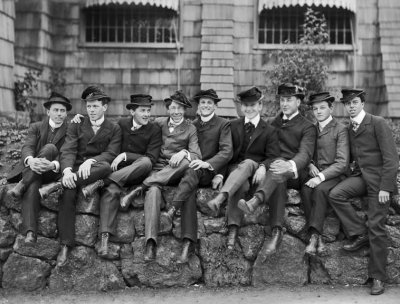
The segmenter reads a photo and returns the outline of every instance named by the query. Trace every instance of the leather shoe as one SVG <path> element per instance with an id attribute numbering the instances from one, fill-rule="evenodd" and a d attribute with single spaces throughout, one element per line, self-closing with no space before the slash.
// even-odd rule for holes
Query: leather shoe
<path id="1" fill-rule="evenodd" d="M 238 226 L 234 225 L 230 225 L 229 228 L 227 243 L 227 249 L 229 250 L 233 250 L 235 245 L 236 240 L 238 232 Z"/>
<path id="2" fill-rule="evenodd" d="M 39 189 L 39 193 L 42 199 L 44 199 L 46 198 L 52 193 L 62 189 L 63 187 L 61 182 L 59 181 L 51 183 L 45 185 L 40 188 Z"/>
<path id="3" fill-rule="evenodd" d="M 213 215 L 214 217 L 218 216 L 220 207 L 226 199 L 227 197 L 227 195 L 224 191 L 223 193 L 219 193 L 216 197 L 211 200 L 207 202 L 208 207 L 212 210 L 214 214 Z"/>
<path id="4" fill-rule="evenodd" d="M 271 255 L 275 253 L 279 247 L 282 240 L 282 234 L 283 236 L 282 229 L 279 227 L 274 227 L 272 231 L 272 237 L 270 241 L 265 247 L 263 253 L 263 254 L 265 257 Z"/>
<path id="5" fill-rule="evenodd" d="M 323 239 L 322 235 L 319 235 L 318 237 L 317 254 L 320 256 L 326 256 L 328 253 L 327 247 L 326 246 L 323 240 Z"/>
<path id="6" fill-rule="evenodd" d="M 373 282 L 371 288 L 371 295 L 378 295 L 383 294 L 385 289 L 384 284 L 381 280 L 375 279 L 373 279 Z"/>
<path id="7" fill-rule="evenodd" d="M 101 178 L 101 180 L 98 180 L 95 182 L 87 185 L 82 188 L 82 192 L 85 198 L 86 198 L 92 195 L 99 189 L 104 186 L 104 182 Z"/>
<path id="8" fill-rule="evenodd" d="M 240 199 L 238 203 L 238 208 L 242 210 L 244 213 L 249 214 L 253 213 L 261 203 L 260 199 L 258 197 L 254 196 L 249 200 L 247 201 L 243 200 L 245 199 Z"/>
<path id="9" fill-rule="evenodd" d="M 318 238 L 318 234 L 314 233 L 313 233 L 310 238 L 309 244 L 307 246 L 305 250 L 305 253 L 311 255 L 315 255 L 317 251 Z"/>
<path id="10" fill-rule="evenodd" d="M 21 179 L 13 188 L 8 190 L 7 193 L 7 194 L 15 199 L 18 199 L 22 197 L 25 191 L 25 184 L 24 184 Z"/>
<path id="11" fill-rule="evenodd" d="M 33 244 L 36 243 L 37 239 L 36 234 L 32 231 L 28 231 L 25 238 L 24 242 L 29 244 Z"/>
<path id="12" fill-rule="evenodd" d="M 139 186 L 123 197 L 122 198 L 120 202 L 120 204 L 122 208 L 126 208 L 130 205 L 132 201 L 135 197 L 140 195 L 141 192 L 142 194 L 143 188 L 144 187 Z"/>
<path id="13" fill-rule="evenodd" d="M 153 240 L 149 240 L 146 244 L 145 252 L 144 257 L 144 261 L 147 262 L 154 261 L 156 257 L 156 244 Z"/>
<path id="14" fill-rule="evenodd" d="M 352 243 L 344 245 L 343 248 L 344 250 L 349 251 L 355 251 L 369 244 L 369 238 L 367 234 L 363 234 L 358 236 L 357 237 Z"/>
<path id="15" fill-rule="evenodd" d="M 191 245 L 192 242 L 188 239 L 186 237 L 183 241 L 182 250 L 182 252 L 180 256 L 177 261 L 178 264 L 183 264 L 188 263 L 189 259 L 189 252 Z"/>
<path id="16" fill-rule="evenodd" d="M 57 266 L 60 267 L 64 266 L 67 263 L 68 247 L 67 245 L 62 245 L 61 249 L 57 257 Z"/>
<path id="17" fill-rule="evenodd" d="M 105 232 L 106 233 L 101 233 L 101 242 L 100 247 L 98 253 L 99 256 L 105 258 L 108 256 L 108 247 L 109 233 Z"/>

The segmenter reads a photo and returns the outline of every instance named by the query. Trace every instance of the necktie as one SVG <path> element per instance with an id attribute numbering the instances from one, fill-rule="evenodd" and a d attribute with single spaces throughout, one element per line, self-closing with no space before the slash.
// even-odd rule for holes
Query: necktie
<path id="1" fill-rule="evenodd" d="M 246 122 L 244 126 L 245 130 L 246 133 L 251 135 L 253 132 L 255 128 L 254 124 L 250 122 Z"/>
<path id="2" fill-rule="evenodd" d="M 137 131 L 136 130 L 140 129 L 141 125 L 137 125 L 139 126 L 134 126 L 130 129 L 133 131 Z"/>
<path id="3" fill-rule="evenodd" d="M 177 125 L 171 122 L 168 123 L 169 132 L 172 133 Z"/>
<path id="4" fill-rule="evenodd" d="M 356 132 L 358 129 L 360 125 L 360 124 L 355 121 L 352 120 L 351 122 L 353 131 Z"/>
<path id="5" fill-rule="evenodd" d="M 200 121 L 200 125 L 203 127 L 208 123 L 201 120 Z"/>
<path id="6" fill-rule="evenodd" d="M 287 124 L 285 123 L 289 122 L 289 119 L 282 119 L 282 124 Z"/>
<path id="7" fill-rule="evenodd" d="M 100 128 L 100 126 L 98 125 L 94 125 L 93 123 L 92 128 L 95 134 L 97 133 L 97 132 Z"/>

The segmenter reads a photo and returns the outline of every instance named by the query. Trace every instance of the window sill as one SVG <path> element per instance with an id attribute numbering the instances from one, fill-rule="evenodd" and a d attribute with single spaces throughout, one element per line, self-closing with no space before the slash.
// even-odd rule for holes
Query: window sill
<path id="1" fill-rule="evenodd" d="M 77 46 L 80 48 L 135 48 L 140 49 L 138 48 L 155 49 L 177 49 L 178 46 L 181 50 L 183 48 L 183 44 L 181 43 L 127 43 L 81 43 Z"/>
<path id="2" fill-rule="evenodd" d="M 298 44 L 254 44 L 256 45 L 252 48 L 254 49 L 267 50 L 272 50 L 293 49 L 298 49 L 305 48 L 303 49 L 314 48 L 320 48 L 328 50 L 337 51 L 354 51 L 354 46 L 352 45 L 317 45 L 305 46 Z"/>

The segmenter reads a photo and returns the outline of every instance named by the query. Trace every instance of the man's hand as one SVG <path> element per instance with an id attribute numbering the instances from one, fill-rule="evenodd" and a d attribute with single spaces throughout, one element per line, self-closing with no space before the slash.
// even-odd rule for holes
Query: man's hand
<path id="1" fill-rule="evenodd" d="M 80 165 L 80 166 L 78 170 L 78 176 L 85 180 L 86 179 L 90 176 L 90 172 L 91 166 L 93 162 L 93 161 L 89 159 Z"/>
<path id="2" fill-rule="evenodd" d="M 77 187 L 76 186 L 75 182 L 77 179 L 76 173 L 74 173 L 70 170 L 66 170 L 68 171 L 65 171 L 63 176 L 62 181 L 63 186 L 69 188 L 69 189 L 73 189 Z"/>
<path id="3" fill-rule="evenodd" d="M 38 174 L 42 174 L 43 170 L 42 163 L 42 159 L 40 158 L 29 158 L 27 161 L 27 165 L 29 166 L 31 170 Z"/>
<path id="4" fill-rule="evenodd" d="M 320 172 L 317 167 L 313 164 L 310 163 L 309 166 L 309 175 L 313 177 L 316 177 Z"/>
<path id="5" fill-rule="evenodd" d="M 85 117 L 84 116 L 80 114 L 76 114 L 71 120 L 71 123 L 79 123 L 81 122 L 81 118 Z"/>
<path id="6" fill-rule="evenodd" d="M 221 175 L 217 175 L 215 176 L 214 177 L 211 182 L 212 188 L 212 189 L 220 191 L 223 185 L 223 177 Z"/>
<path id="7" fill-rule="evenodd" d="M 315 176 L 317 177 L 314 177 L 308 181 L 307 181 L 305 185 L 311 188 L 314 188 L 319 185 L 322 181 L 320 177 L 319 176 Z"/>
<path id="8" fill-rule="evenodd" d="M 277 160 L 275 160 L 270 166 L 270 171 L 275 174 L 282 175 L 293 176 L 293 169 L 291 163 L 288 161 L 287 161 L 279 159 Z"/>
<path id="9" fill-rule="evenodd" d="M 266 170 L 265 166 L 259 166 L 259 167 L 256 171 L 253 177 L 252 182 L 253 185 L 258 184 L 264 180 L 266 175 Z"/>
<path id="10" fill-rule="evenodd" d="M 39 165 L 41 173 L 44 173 L 49 171 L 57 169 L 54 163 L 44 158 L 41 158 L 40 161 Z"/>
<path id="11" fill-rule="evenodd" d="M 386 191 L 382 190 L 380 190 L 378 195 L 379 201 L 380 204 L 384 204 L 390 200 L 390 193 Z"/>
<path id="12" fill-rule="evenodd" d="M 124 153 L 122 153 L 118 155 L 113 161 L 111 165 L 111 167 L 113 171 L 117 171 L 118 167 L 118 166 L 121 162 L 125 160 L 126 154 Z"/>
<path id="13" fill-rule="evenodd" d="M 192 161 L 191 162 L 188 166 L 194 170 L 205 169 L 209 169 L 211 168 L 210 164 L 201 160 L 197 159 Z"/>
<path id="14" fill-rule="evenodd" d="M 169 162 L 169 165 L 174 168 L 178 166 L 183 159 L 187 156 L 187 152 L 183 150 L 179 152 L 174 154 L 171 158 Z"/>

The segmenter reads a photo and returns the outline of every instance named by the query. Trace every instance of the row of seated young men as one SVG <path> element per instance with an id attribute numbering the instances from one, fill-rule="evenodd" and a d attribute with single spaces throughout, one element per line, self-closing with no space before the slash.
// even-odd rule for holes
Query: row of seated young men
<path id="1" fill-rule="evenodd" d="M 183 245 L 179 263 L 187 263 L 197 239 L 196 191 L 198 187 L 211 187 L 219 190 L 219 194 L 207 204 L 217 217 L 222 204 L 227 203 L 228 238 L 227 250 L 234 248 L 239 228 L 244 214 L 253 212 L 262 204 L 268 202 L 272 237 L 261 253 L 264 258 L 276 252 L 281 242 L 287 188 L 300 189 L 309 235 L 306 253 L 312 255 L 325 253 L 326 249 L 321 234 L 329 203 L 340 219 L 349 241 L 342 249 L 354 251 L 366 245 L 370 245 L 369 276 L 373 281 L 371 294 L 380 294 L 384 292 L 385 268 L 388 251 L 385 224 L 390 198 L 397 190 L 396 180 L 398 157 L 391 131 L 383 118 L 364 112 L 365 91 L 355 89 L 343 89 L 341 101 L 350 115 L 351 125 L 347 127 L 332 117 L 334 98 L 327 92 L 321 92 L 310 96 L 306 103 L 311 107 L 317 123 L 313 124 L 298 112 L 305 97 L 304 88 L 291 84 L 281 84 L 278 89 L 281 113 L 269 124 L 260 118 L 263 96 L 257 86 L 237 94 L 244 117 L 230 121 L 217 116 L 215 112 L 220 99 L 213 89 L 199 91 L 192 99 L 198 103 L 198 118 L 192 122 L 185 119 L 185 111 L 193 105 L 181 90 L 164 100 L 169 116 L 150 122 L 152 96 L 143 94 L 131 95 L 130 103 L 126 105 L 132 117 L 122 119 L 115 125 L 104 117 L 111 98 L 96 86 L 87 87 L 80 97 L 86 106 L 87 117 L 77 114 L 69 125 L 65 120 L 72 107 L 69 99 L 54 91 L 44 104 L 49 118 L 31 125 L 23 147 L 21 161 L 8 176 L 10 182 L 20 181 L 8 194 L 22 199 L 23 232 L 27 243 L 36 243 L 37 219 L 41 199 L 61 186 L 64 190 L 59 203 L 58 229 L 61 249 L 56 262 L 59 268 L 67 263 L 69 249 L 75 245 L 75 208 L 78 186 L 86 197 L 101 188 L 99 233 L 101 237 L 99 255 L 107 259 L 109 236 L 116 233 L 116 217 L 120 206 L 126 209 L 137 195 L 145 194 L 145 261 L 156 259 L 157 239 L 160 221 L 170 225 L 177 210 L 181 208 L 181 221 Z M 368 196 L 368 225 L 359 218 L 349 202 L 349 197 Z M 161 214 L 163 204 L 161 190 L 164 185 L 178 185 L 171 207 Z M 141 185 L 121 198 L 122 189 L 133 185 Z M 255 195 L 247 201 L 243 198 L 249 190 Z M 41 186 L 60 178 L 61 182 Z"/>

